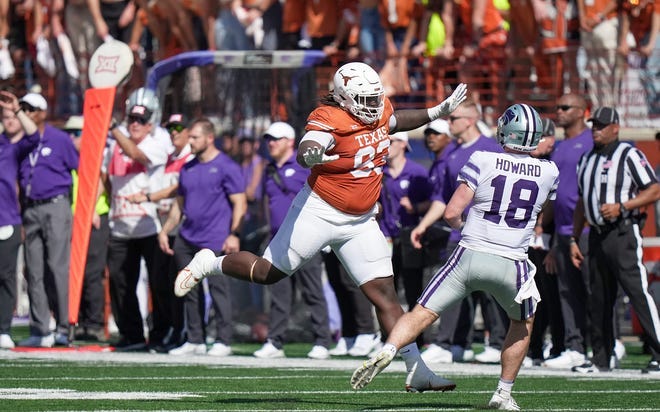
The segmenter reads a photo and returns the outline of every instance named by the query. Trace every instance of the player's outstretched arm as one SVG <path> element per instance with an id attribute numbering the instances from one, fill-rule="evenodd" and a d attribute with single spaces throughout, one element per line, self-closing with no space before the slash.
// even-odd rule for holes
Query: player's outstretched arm
<path id="1" fill-rule="evenodd" d="M 421 126 L 429 122 L 438 118 L 447 116 L 453 112 L 467 97 L 467 84 L 461 83 L 448 98 L 438 105 L 428 109 L 397 110 L 393 113 L 397 123 L 391 127 L 391 132 L 410 130 Z"/>

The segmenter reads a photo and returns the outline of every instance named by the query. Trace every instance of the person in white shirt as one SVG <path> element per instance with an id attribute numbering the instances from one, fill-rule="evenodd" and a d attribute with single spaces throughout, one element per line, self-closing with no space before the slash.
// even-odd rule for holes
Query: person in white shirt
<path id="1" fill-rule="evenodd" d="M 136 290 L 140 272 L 140 259 L 144 258 L 149 275 L 150 284 L 156 284 L 155 258 L 159 250 L 157 236 L 162 227 L 158 217 L 157 205 L 150 200 L 140 203 L 130 202 L 131 195 L 150 192 L 153 178 L 158 175 L 162 176 L 168 156 L 168 149 L 151 132 L 153 126 L 151 122 L 152 112 L 144 105 L 134 105 L 128 110 L 127 127 L 111 125 L 110 132 L 114 140 L 109 149 L 106 161 L 106 171 L 111 190 L 110 224 L 111 232 L 108 254 L 108 265 L 110 276 L 110 291 L 112 312 L 120 334 L 120 341 L 114 346 L 119 350 L 143 350 L 147 348 L 144 335 L 143 323 L 139 308 Z M 159 317 L 168 305 L 159 294 L 152 294 L 153 320 L 155 325 L 159 324 Z M 157 346 L 168 331 L 160 331 L 155 328 L 150 331 L 149 342 Z"/>

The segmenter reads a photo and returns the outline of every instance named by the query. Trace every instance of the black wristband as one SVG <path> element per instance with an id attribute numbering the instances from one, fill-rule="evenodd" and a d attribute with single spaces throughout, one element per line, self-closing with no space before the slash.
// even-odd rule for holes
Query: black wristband
<path id="1" fill-rule="evenodd" d="M 19 109 L 15 110 L 14 113 L 16 115 L 22 111 L 23 111 L 23 109 L 19 107 Z"/>
<path id="2" fill-rule="evenodd" d="M 240 237 L 240 232 L 237 230 L 235 230 L 231 232 L 231 236 L 232 235 L 236 237 Z"/>
<path id="3" fill-rule="evenodd" d="M 148 202 L 151 202 L 151 198 L 149 193 L 146 193 L 145 195 Z"/>

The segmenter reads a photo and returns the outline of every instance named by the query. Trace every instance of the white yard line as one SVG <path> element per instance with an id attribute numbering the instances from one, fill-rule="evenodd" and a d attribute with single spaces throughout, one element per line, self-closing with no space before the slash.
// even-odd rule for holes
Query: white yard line
<path id="1" fill-rule="evenodd" d="M 165 354 L 130 353 L 108 352 L 24 352 L 0 351 L 0 359 L 10 360 L 15 359 L 28 359 L 52 361 L 66 361 L 88 363 L 106 362 L 110 364 L 122 363 L 135 364 L 184 365 L 202 365 L 208 367 L 259 367 L 282 368 L 288 371 L 303 370 L 337 370 L 352 371 L 362 363 L 363 358 L 318 360 L 303 358 L 261 359 L 250 356 L 239 356 L 217 357 L 201 355 L 193 356 L 173 356 Z M 556 370 L 540 367 L 521 369 L 519 376 L 565 377 L 577 379 L 601 380 L 622 379 L 649 380 L 660 380 L 660 374 L 642 374 L 639 370 L 619 369 L 611 372 L 586 375 L 565 370 Z M 498 376 L 500 372 L 500 365 L 456 363 L 452 364 L 430 364 L 431 369 L 438 374 L 454 376 Z M 383 373 L 394 372 L 401 373 L 405 372 L 405 364 L 399 360 L 395 360 Z"/>

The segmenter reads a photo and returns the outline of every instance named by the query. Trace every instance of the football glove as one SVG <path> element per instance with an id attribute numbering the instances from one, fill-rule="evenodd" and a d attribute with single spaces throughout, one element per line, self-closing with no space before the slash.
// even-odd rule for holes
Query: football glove
<path id="1" fill-rule="evenodd" d="M 322 164 L 330 162 L 335 160 L 339 158 L 339 155 L 326 155 L 322 147 L 314 146 L 310 147 L 302 154 L 304 161 L 308 167 L 311 167 L 318 164 Z"/>
<path id="2" fill-rule="evenodd" d="M 467 84 L 461 83 L 448 98 L 438 105 L 427 110 L 430 120 L 434 120 L 438 118 L 447 116 L 455 110 L 467 97 Z"/>

